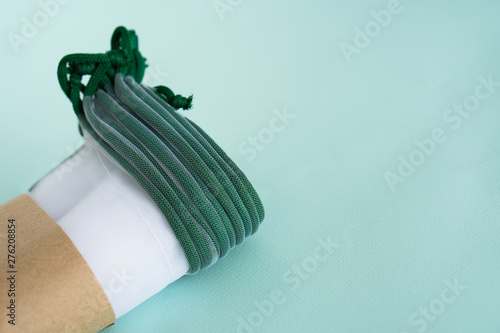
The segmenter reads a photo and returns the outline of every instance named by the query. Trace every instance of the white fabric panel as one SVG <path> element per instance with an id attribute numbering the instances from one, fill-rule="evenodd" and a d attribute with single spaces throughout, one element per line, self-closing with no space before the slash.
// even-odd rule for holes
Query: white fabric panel
<path id="1" fill-rule="evenodd" d="M 117 317 L 121 316 L 188 272 L 189 267 L 184 253 L 169 224 L 154 202 L 133 178 L 114 162 L 90 136 L 85 135 L 85 144 L 80 150 L 37 183 L 29 194 L 50 216 L 56 220 L 71 239 L 84 257 L 108 296 Z"/>

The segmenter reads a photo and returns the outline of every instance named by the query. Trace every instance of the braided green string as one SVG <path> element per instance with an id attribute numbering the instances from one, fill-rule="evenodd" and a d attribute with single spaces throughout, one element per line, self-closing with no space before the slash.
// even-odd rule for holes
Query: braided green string
<path id="1" fill-rule="evenodd" d="M 175 94 L 167 87 L 159 86 L 152 89 L 137 85 L 143 78 L 146 65 L 145 60 L 138 50 L 138 39 L 134 32 L 119 26 L 114 32 L 111 44 L 112 50 L 104 54 L 75 54 L 64 57 L 59 64 L 58 77 L 62 89 L 72 103 L 81 127 L 93 137 L 148 193 L 168 220 L 185 253 L 192 274 L 203 268 L 210 266 L 219 257 L 224 257 L 234 245 L 242 243 L 245 237 L 255 233 L 264 217 L 264 210 L 259 197 L 246 177 L 236 165 L 210 137 L 195 124 L 174 111 L 180 108 L 189 109 L 192 103 L 192 96 L 186 98 Z M 82 84 L 83 75 L 91 75 L 87 85 Z"/>
<path id="2" fill-rule="evenodd" d="M 190 172 L 186 166 L 186 162 L 184 158 L 175 153 L 175 147 L 157 135 L 126 110 L 127 106 L 117 105 L 117 97 L 108 89 L 106 94 L 97 94 L 96 105 L 102 104 L 104 108 L 113 110 L 114 119 L 108 122 L 136 146 L 140 148 L 157 169 L 171 186 L 195 219 L 205 229 L 209 230 L 209 236 L 213 232 L 217 239 L 217 251 L 219 256 L 224 257 L 231 247 L 235 245 L 235 235 L 230 228 L 231 222 L 209 189 L 201 180 L 197 173 Z M 174 184 L 165 170 L 168 170 L 179 183 L 184 191 Z M 226 231 L 219 228 L 210 229 L 210 226 L 220 224 L 222 222 L 226 227 Z M 174 158 L 178 158 L 181 164 L 175 163 Z M 139 139 L 137 134 L 141 134 L 141 138 Z"/>
<path id="3" fill-rule="evenodd" d="M 138 49 L 138 38 L 134 30 L 127 30 L 124 26 L 117 27 L 112 35 L 111 44 L 111 50 L 105 53 L 99 54 L 87 54 L 79 53 L 67 55 L 59 62 L 57 74 L 59 83 L 61 88 L 65 94 L 70 100 L 77 115 L 82 112 L 82 96 L 94 96 L 97 90 L 112 82 L 114 76 L 118 73 L 132 76 L 139 84 L 142 80 L 147 66 L 146 59 L 141 54 Z M 175 95 L 169 88 L 162 86 L 157 86 L 157 91 L 166 101 L 176 109 L 190 109 L 193 97 L 186 98 L 180 95 Z M 85 75 L 91 75 L 87 85 L 83 84 L 82 80 Z"/>

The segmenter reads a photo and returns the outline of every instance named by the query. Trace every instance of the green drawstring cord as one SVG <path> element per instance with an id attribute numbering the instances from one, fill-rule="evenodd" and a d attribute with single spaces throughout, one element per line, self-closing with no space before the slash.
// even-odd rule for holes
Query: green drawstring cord
<path id="1" fill-rule="evenodd" d="M 155 91 L 159 96 L 176 110 L 181 108 L 186 110 L 191 109 L 192 105 L 193 95 L 186 98 L 180 95 L 175 95 L 172 90 L 167 87 L 163 86 L 156 86 Z M 139 84 L 141 82 L 136 80 Z"/>
<path id="2" fill-rule="evenodd" d="M 75 54 L 64 57 L 59 64 L 58 76 L 61 87 L 72 103 L 81 127 L 87 132 L 145 189 L 166 217 L 186 254 L 191 274 L 214 263 L 218 257 L 224 257 L 234 245 L 242 243 L 244 238 L 256 232 L 264 217 L 264 210 L 260 199 L 245 175 L 214 141 L 198 126 L 175 111 L 180 108 L 190 109 L 193 96 L 186 98 L 175 94 L 167 87 L 159 86 L 152 89 L 140 86 L 146 66 L 145 60 L 138 50 L 138 39 L 134 32 L 119 26 L 115 31 L 111 41 L 112 50 L 104 54 Z M 86 86 L 81 82 L 83 75 L 91 75 Z"/>
<path id="3" fill-rule="evenodd" d="M 72 103 L 75 113 L 78 114 L 82 112 L 82 104 L 81 93 L 84 96 L 94 96 L 98 89 L 113 81 L 115 74 L 120 73 L 127 75 L 131 75 L 139 84 L 142 80 L 147 66 L 146 59 L 141 54 L 138 49 L 138 38 L 134 30 L 127 30 L 125 27 L 121 26 L 115 29 L 111 41 L 111 50 L 103 54 L 71 54 L 63 57 L 59 64 L 57 73 L 60 86 L 63 91 Z M 175 95 L 168 87 L 160 86 L 155 87 L 158 94 L 176 110 L 181 109 L 190 109 L 193 97 L 186 98 L 180 95 Z M 84 75 L 89 75 L 91 76 L 86 86 L 81 82 Z"/>
<path id="4" fill-rule="evenodd" d="M 190 138 L 190 142 L 201 142 L 202 148 L 195 145 L 194 146 L 201 155 L 204 156 L 204 160 L 211 161 L 210 157 L 215 161 L 211 165 L 222 168 L 223 172 L 230 179 L 244 203 L 246 207 L 255 207 L 249 210 L 250 218 L 252 225 L 247 227 L 246 237 L 256 232 L 260 223 L 264 217 L 264 210 L 261 202 L 251 184 L 243 173 L 227 155 L 205 132 L 194 123 L 175 112 L 172 111 L 168 113 L 158 112 L 165 118 L 169 115 L 177 121 L 174 124 L 176 129 L 181 133 L 185 133 L 185 135 L 192 134 L 194 138 Z M 167 104 L 165 104 L 163 100 L 159 99 L 157 95 L 147 88 L 143 90 L 150 95 L 149 97 L 155 100 L 166 109 L 172 108 Z M 207 156 L 203 149 L 211 156 L 211 157 Z M 145 101 L 148 97 L 141 96 Z"/>

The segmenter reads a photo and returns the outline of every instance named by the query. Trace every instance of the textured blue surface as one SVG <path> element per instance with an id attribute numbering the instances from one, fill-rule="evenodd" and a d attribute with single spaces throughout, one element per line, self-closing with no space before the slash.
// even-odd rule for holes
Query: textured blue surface
<path id="1" fill-rule="evenodd" d="M 55 73 L 58 61 L 64 54 L 76 52 L 100 52 L 108 49 L 111 32 L 120 24 L 138 31 L 141 50 L 150 63 L 146 84 L 166 84 L 177 92 L 195 95 L 194 108 L 187 114 L 202 127 L 238 162 L 257 188 L 267 209 L 267 218 L 258 233 L 211 268 L 196 275 L 184 277 L 116 322 L 106 333 L 137 332 L 499 332 L 500 216 L 500 143 L 500 3 L 496 1 L 283 1 L 146 1 L 126 3 L 118 1 L 73 1 L 60 6 L 38 31 L 14 48 L 9 40 L 13 33 L 22 36 L 23 17 L 30 21 L 43 9 L 37 1 L 29 1 L 0 4 L 1 95 L 0 146 L 0 204 L 27 190 L 30 185 L 77 148 L 81 141 L 70 104 L 59 89 Z"/>

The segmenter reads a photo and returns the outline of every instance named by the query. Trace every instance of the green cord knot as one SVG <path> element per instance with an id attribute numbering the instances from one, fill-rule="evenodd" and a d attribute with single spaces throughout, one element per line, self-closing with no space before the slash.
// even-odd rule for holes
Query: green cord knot
<path id="1" fill-rule="evenodd" d="M 163 86 L 156 86 L 154 89 L 158 95 L 176 110 L 181 109 L 187 110 L 192 107 L 192 103 L 193 97 L 192 95 L 186 98 L 180 95 L 175 95 L 172 90 L 167 87 Z"/>
<path id="2" fill-rule="evenodd" d="M 146 60 L 140 53 L 138 49 L 138 38 L 134 31 L 121 26 L 115 29 L 111 41 L 111 50 L 103 54 L 71 54 L 63 57 L 59 64 L 57 73 L 60 86 L 65 94 L 72 102 L 74 110 L 77 115 L 83 111 L 81 95 L 86 96 L 93 96 L 98 89 L 109 83 L 116 73 L 120 73 L 133 76 L 136 81 L 140 83 L 142 81 L 146 66 Z M 86 85 L 82 83 L 82 78 L 86 75 L 90 75 L 90 79 Z"/>
<path id="3" fill-rule="evenodd" d="M 127 30 L 125 27 L 121 26 L 115 29 L 111 39 L 111 50 L 105 53 L 99 54 L 86 54 L 80 53 L 67 55 L 61 59 L 58 68 L 58 77 L 59 83 L 63 91 L 73 104 L 73 109 L 77 115 L 83 114 L 83 109 L 82 98 L 85 96 L 93 96 L 99 88 L 103 88 L 106 84 L 111 83 L 114 77 L 118 72 L 125 76 L 130 75 L 134 78 L 136 82 L 141 83 L 144 76 L 147 65 L 146 60 L 139 51 L 138 46 L 138 38 L 134 30 Z M 180 95 L 176 95 L 168 88 L 163 86 L 159 86 L 155 88 L 159 96 L 177 110 L 181 108 L 186 110 L 191 108 L 193 96 L 186 98 Z M 91 76 L 86 85 L 82 81 L 83 77 L 87 75 Z"/>

